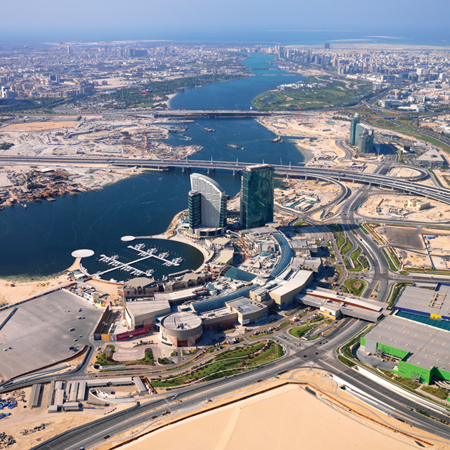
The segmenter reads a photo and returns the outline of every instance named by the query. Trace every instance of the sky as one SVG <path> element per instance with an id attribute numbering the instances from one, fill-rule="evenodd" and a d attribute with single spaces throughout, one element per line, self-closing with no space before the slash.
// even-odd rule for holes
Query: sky
<path id="1" fill-rule="evenodd" d="M 2 3 L 1 14 L 0 40 L 8 37 L 24 35 L 59 36 L 64 40 L 79 39 L 81 35 L 90 36 L 105 34 L 105 38 L 136 39 L 147 34 L 150 39 L 160 34 L 161 38 L 177 34 L 207 35 L 219 32 L 235 33 L 241 31 L 283 32 L 296 30 L 314 32 L 320 30 L 359 31 L 399 37 L 407 31 L 430 32 L 440 31 L 444 34 L 450 14 L 450 2 L 446 0 L 256 0 L 61 0 L 10 0 Z"/>

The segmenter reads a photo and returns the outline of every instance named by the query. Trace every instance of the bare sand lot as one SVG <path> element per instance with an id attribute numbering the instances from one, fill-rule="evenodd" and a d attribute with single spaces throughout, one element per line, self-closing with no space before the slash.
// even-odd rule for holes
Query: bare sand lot
<path id="1" fill-rule="evenodd" d="M 26 299 L 49 291 L 57 287 L 64 286 L 69 283 L 67 276 L 62 275 L 54 278 L 50 278 L 46 280 L 42 280 L 36 281 L 32 280 L 22 281 L 0 279 L 0 305 L 5 304 L 13 304 Z"/>
<path id="2" fill-rule="evenodd" d="M 308 392 L 302 387 L 295 385 L 289 385 L 183 421 L 150 434 L 122 447 L 125 450 L 143 450 L 148 448 L 171 450 L 178 450 L 181 442 L 183 450 L 227 450 L 244 449 L 248 450 L 283 449 L 326 449 L 343 450 L 354 449 L 377 450 L 381 448 L 390 448 L 398 450 L 417 448 L 413 440 L 405 436 L 396 434 L 390 430 L 351 415 L 351 413 L 332 404 L 325 398 L 318 397 Z"/>
<path id="3" fill-rule="evenodd" d="M 62 128 L 72 128 L 78 123 L 74 121 L 70 121 L 68 122 L 32 122 L 15 124 L 9 125 L 1 130 L 4 132 L 11 132 L 34 131 L 40 131 L 57 129 Z"/>

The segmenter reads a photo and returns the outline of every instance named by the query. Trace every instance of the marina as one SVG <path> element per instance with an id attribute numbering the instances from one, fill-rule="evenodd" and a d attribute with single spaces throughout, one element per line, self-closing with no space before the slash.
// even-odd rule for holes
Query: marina
<path id="1" fill-rule="evenodd" d="M 100 262 L 108 264 L 111 268 L 101 272 L 97 272 L 94 276 L 94 278 L 100 278 L 105 274 L 117 270 L 121 270 L 129 273 L 133 276 L 152 276 L 155 270 L 151 269 L 144 271 L 134 267 L 133 264 L 152 258 L 162 261 L 164 266 L 178 266 L 183 262 L 183 258 L 179 257 L 174 258 L 171 260 L 167 259 L 169 252 L 162 252 L 157 254 L 157 248 L 151 248 L 144 251 L 145 244 L 141 243 L 133 246 L 129 245 L 127 248 L 134 250 L 142 257 L 127 263 L 119 261 L 119 256 L 117 255 L 109 256 L 102 254 L 99 259 Z"/>
<path id="2" fill-rule="evenodd" d="M 27 208 L 6 208 L 0 212 L 2 224 L 2 252 L 6 257 L 0 259 L 0 275 L 5 276 L 47 276 L 62 271 L 73 263 L 71 252 L 76 248 L 91 248 L 98 257 L 86 259 L 82 264 L 91 275 L 110 268 L 98 260 L 100 255 L 119 255 L 119 261 L 126 261 L 124 252 L 136 252 L 127 248 L 116 238 L 124 235 L 145 236 L 162 234 L 176 213 L 187 208 L 187 193 L 190 189 L 189 173 L 171 171 L 159 172 L 149 171 L 106 185 L 101 189 L 58 197 L 54 200 L 30 203 Z M 280 147 L 271 142 L 277 135 L 252 119 L 230 119 L 225 120 L 209 119 L 188 120 L 174 119 L 165 124 L 184 128 L 189 123 L 195 123 L 188 130 L 164 135 L 164 142 L 171 146 L 190 145 L 199 145 L 202 149 L 188 159 L 235 161 L 239 158 L 248 162 L 278 164 L 282 147 L 283 160 L 290 161 L 293 165 L 304 162 L 304 158 L 295 145 L 287 141 Z M 250 76 L 246 79 L 206 85 L 201 88 L 189 90 L 172 98 L 170 102 L 171 108 L 192 110 L 225 108 L 234 109 L 237 103 L 251 106 L 251 100 L 257 95 L 282 83 L 295 82 L 303 78 L 296 74 L 290 81 L 283 77 Z M 184 257 L 179 270 L 195 269 L 202 264 L 203 258 L 201 252 L 186 244 L 171 240 L 154 243 L 160 245 L 172 255 Z M 240 189 L 240 178 L 217 170 L 213 178 L 221 184 L 230 196 L 234 196 Z M 254 54 L 244 62 L 251 68 L 270 68 L 266 61 L 274 58 L 269 55 Z M 155 270 L 153 277 L 159 280 L 173 271 L 173 266 L 166 267 L 159 263 L 150 268 Z M 117 270 L 113 276 L 120 281 L 131 278 L 128 272 Z M 230 148 L 226 144 L 239 145 L 240 149 Z M 206 132 L 204 127 L 212 128 L 216 132 Z"/>

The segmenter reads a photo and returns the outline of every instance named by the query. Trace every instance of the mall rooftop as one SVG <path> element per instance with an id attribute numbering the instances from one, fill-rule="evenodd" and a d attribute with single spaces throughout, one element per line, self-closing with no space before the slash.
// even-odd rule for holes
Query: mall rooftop
<path id="1" fill-rule="evenodd" d="M 425 316 L 438 319 L 450 320 L 450 284 L 439 283 L 437 286 L 435 291 L 411 286 L 406 286 L 401 292 L 395 305 L 394 309 L 406 312 Z"/>

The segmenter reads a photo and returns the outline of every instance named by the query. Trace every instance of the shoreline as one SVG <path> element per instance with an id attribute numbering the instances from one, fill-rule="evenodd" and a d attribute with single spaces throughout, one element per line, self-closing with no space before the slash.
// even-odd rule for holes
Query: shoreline
<path id="1" fill-rule="evenodd" d="M 314 156 L 314 152 L 301 146 L 299 141 L 297 141 L 293 143 L 295 146 L 302 155 L 304 158 L 304 160 L 302 164 L 306 166 L 307 164 L 313 160 Z"/>

